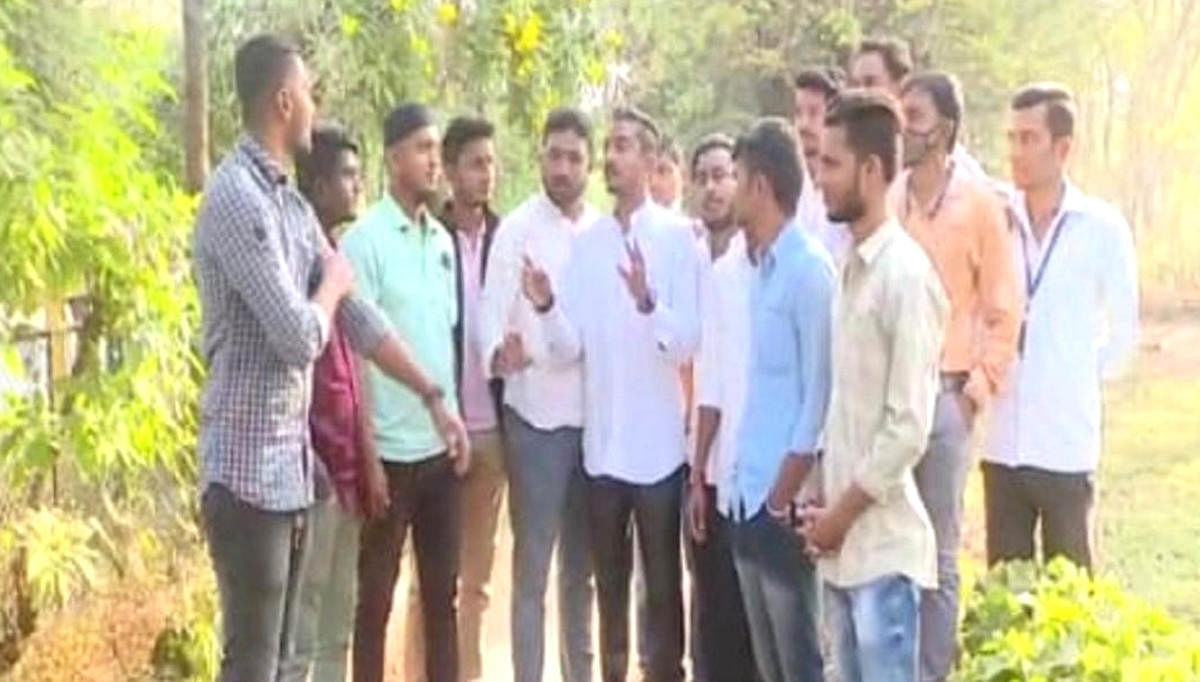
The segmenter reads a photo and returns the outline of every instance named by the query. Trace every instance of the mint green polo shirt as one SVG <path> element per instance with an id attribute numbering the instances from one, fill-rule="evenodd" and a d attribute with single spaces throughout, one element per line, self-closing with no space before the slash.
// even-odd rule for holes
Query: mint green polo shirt
<path id="1" fill-rule="evenodd" d="M 416 361 L 444 391 L 447 408 L 456 412 L 453 327 L 458 316 L 453 243 L 450 234 L 428 211 L 421 224 L 411 219 L 389 194 L 365 211 L 341 240 L 340 246 L 354 269 L 356 293 L 375 304 L 414 353 Z M 409 463 L 425 460 L 446 450 L 427 410 L 417 394 L 369 364 L 367 371 L 374 416 L 376 441 L 380 457 L 386 461 Z"/>

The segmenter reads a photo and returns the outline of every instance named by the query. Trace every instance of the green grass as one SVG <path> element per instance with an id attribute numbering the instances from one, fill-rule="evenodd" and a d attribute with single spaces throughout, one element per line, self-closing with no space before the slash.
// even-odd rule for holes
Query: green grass
<path id="1" fill-rule="evenodd" d="M 1195 624 L 1200 624 L 1200 415 L 1200 383 L 1194 376 L 1178 377 L 1157 376 L 1134 380 L 1111 391 L 1106 418 L 1106 444 L 1099 481 L 1099 547 L 1102 570 L 1116 575 L 1133 592 Z M 1191 367 L 1193 376 L 1200 369 Z"/>
<path id="2" fill-rule="evenodd" d="M 1184 329 L 1180 342 L 1156 353 L 1142 355 L 1130 378 L 1106 389 L 1104 447 L 1098 479 L 1097 546 L 1099 571 L 1112 576 L 1138 596 L 1188 622 L 1200 626 L 1200 324 L 1193 323 L 1169 324 L 1157 329 Z M 967 587 L 983 568 L 984 544 L 981 483 L 976 471 L 968 487 L 963 568 Z"/>

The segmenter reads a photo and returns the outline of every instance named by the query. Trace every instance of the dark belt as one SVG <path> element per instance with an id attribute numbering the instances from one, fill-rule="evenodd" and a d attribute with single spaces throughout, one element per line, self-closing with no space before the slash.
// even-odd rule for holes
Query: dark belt
<path id="1" fill-rule="evenodd" d="M 939 379 L 940 392 L 962 392 L 966 385 L 969 376 L 967 372 L 941 372 Z"/>

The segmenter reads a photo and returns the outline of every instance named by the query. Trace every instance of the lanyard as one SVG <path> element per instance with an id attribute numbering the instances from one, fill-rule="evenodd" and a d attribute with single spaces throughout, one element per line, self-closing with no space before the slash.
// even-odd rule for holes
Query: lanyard
<path id="1" fill-rule="evenodd" d="M 1045 271 L 1057 244 L 1064 227 L 1067 216 L 1067 212 L 1061 210 L 1052 228 L 1051 240 L 1040 262 L 1036 273 L 1032 272 L 1030 265 L 1028 238 L 1023 230 L 1019 230 L 1023 248 L 1024 264 L 1026 284 L 1026 308 L 1028 308 L 1042 281 Z"/>
<path id="2" fill-rule="evenodd" d="M 953 179 L 955 170 L 955 163 L 952 159 L 948 165 L 945 180 L 938 195 L 926 214 L 927 220 L 932 221 L 937 215 L 942 207 Z M 911 175 L 906 179 L 905 186 L 905 218 L 911 212 L 915 197 L 911 189 Z"/>

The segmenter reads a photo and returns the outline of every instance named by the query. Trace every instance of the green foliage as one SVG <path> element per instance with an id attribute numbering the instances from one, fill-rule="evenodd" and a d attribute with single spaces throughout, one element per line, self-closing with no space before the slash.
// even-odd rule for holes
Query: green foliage
<path id="1" fill-rule="evenodd" d="M 216 678 L 219 655 L 219 638 L 216 626 L 217 619 L 216 586 L 210 574 L 206 574 L 207 579 L 188 583 L 181 596 L 182 606 L 174 616 L 171 623 L 157 636 L 151 657 L 156 679 L 184 682 L 205 682 Z"/>
<path id="2" fill-rule="evenodd" d="M 962 634 L 965 658 L 957 678 L 960 682 L 1006 682 L 1048 680 L 1085 680 L 1090 682 L 1185 681 L 1200 677 L 1200 635 L 1122 591 L 1116 583 L 1106 578 L 1093 578 L 1061 559 L 1046 570 L 1026 563 L 1002 566 L 987 576 L 968 600 Z"/>
<path id="3" fill-rule="evenodd" d="M 56 388 L 55 406 L 37 397 L 12 400 L 0 412 L 0 472 L 16 483 L 43 470 L 62 455 L 69 457 L 90 481 L 121 481 L 164 464 L 183 477 L 191 467 L 182 457 L 193 445 L 197 370 L 190 344 L 197 326 L 197 305 L 185 254 L 194 200 L 177 189 L 168 170 L 157 167 L 144 153 L 165 136 L 153 112 L 157 102 L 174 94 L 161 69 L 167 61 L 163 36 L 146 31 L 109 29 L 97 14 L 62 2 L 16 6 L 0 46 L 0 118 L 21 122 L 0 147 L 0 309 L 27 313 L 76 295 L 86 302 L 73 377 Z M 85 43 L 104 47 L 64 52 Z"/>
<path id="4" fill-rule="evenodd" d="M 20 553 L 25 557 L 26 577 L 37 609 L 61 608 L 75 597 L 96 584 L 103 558 L 95 545 L 104 532 L 94 521 L 90 522 L 51 508 L 41 508 L 28 512 L 13 525 L 0 531 L 0 551 L 7 553 Z"/>
<path id="5" fill-rule="evenodd" d="M 233 56 L 238 44 L 260 30 L 288 34 L 302 46 L 311 72 L 317 77 L 321 114 L 349 125 L 365 142 L 367 166 L 378 187 L 383 183 L 379 161 L 381 122 L 389 110 L 404 101 L 425 101 L 449 116 L 469 112 L 487 116 L 499 123 L 498 144 L 506 180 L 501 183 L 500 206 L 510 206 L 535 188 L 534 149 L 545 114 L 556 105 L 578 103 L 603 80 L 608 41 L 602 39 L 592 1 L 492 0 L 485 2 L 457 2 L 421 0 L 350 0 L 334 3 L 306 0 L 212 0 L 208 3 L 210 71 L 214 149 L 227 150 L 240 126 L 233 80 Z"/>

